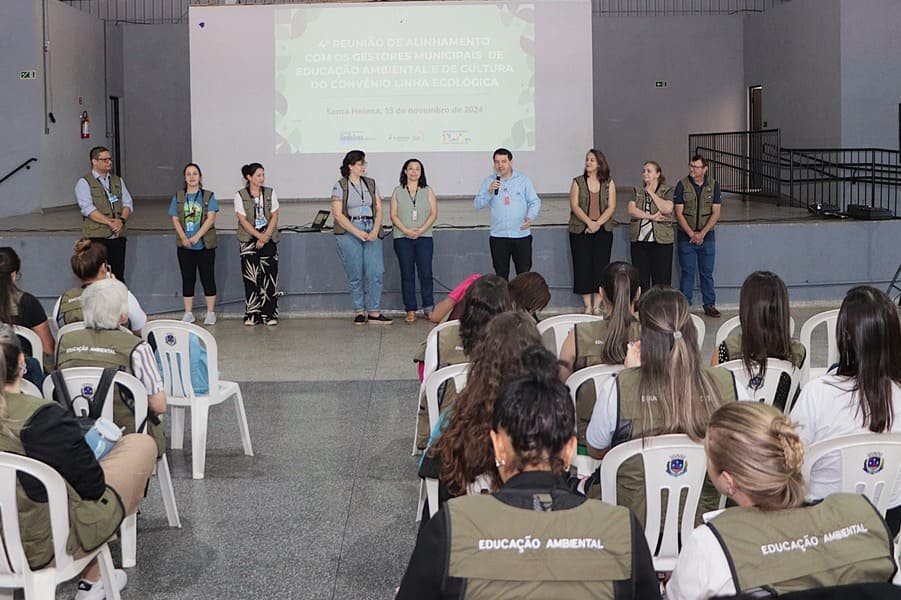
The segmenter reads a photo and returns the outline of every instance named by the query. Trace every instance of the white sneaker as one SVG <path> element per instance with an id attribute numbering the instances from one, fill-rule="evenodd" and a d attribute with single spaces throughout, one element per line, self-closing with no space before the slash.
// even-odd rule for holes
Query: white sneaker
<path id="1" fill-rule="evenodd" d="M 204 325 L 212 325 L 216 324 L 217 320 L 216 313 L 214 312 L 208 312 L 204 320 Z"/>
<path id="2" fill-rule="evenodd" d="M 84 579 L 80 580 L 77 587 L 77 592 L 75 596 L 75 600 L 102 600 L 106 597 L 103 585 L 102 578 L 96 582 L 90 582 Z M 121 569 L 115 569 L 113 577 L 117 586 L 120 591 L 127 585 L 127 575 L 125 571 Z"/>
<path id="3" fill-rule="evenodd" d="M 192 312 L 185 312 L 182 317 L 181 321 L 188 323 L 193 323 L 195 322 L 195 318 Z"/>

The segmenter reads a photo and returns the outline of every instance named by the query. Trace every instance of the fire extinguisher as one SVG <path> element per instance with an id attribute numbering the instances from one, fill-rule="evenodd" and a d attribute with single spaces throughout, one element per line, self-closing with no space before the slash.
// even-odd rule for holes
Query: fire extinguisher
<path id="1" fill-rule="evenodd" d="M 90 138 L 90 122 L 87 111 L 83 111 L 80 120 L 80 135 L 81 139 L 86 139 Z"/>

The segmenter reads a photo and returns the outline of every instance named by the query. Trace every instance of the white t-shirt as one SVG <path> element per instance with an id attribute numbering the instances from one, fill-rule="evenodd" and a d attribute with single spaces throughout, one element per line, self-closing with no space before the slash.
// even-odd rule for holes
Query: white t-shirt
<path id="1" fill-rule="evenodd" d="M 666 599 L 671 600 L 701 600 L 717 596 L 731 596 L 737 594 L 728 562 L 720 544 L 708 526 L 702 525 L 694 530 L 688 540 L 684 543 L 669 581 L 666 587 Z"/>
<path id="2" fill-rule="evenodd" d="M 848 434 L 869 432 L 868 426 L 864 425 L 859 409 L 857 392 L 852 391 L 856 382 L 855 378 L 833 375 L 824 375 L 806 383 L 791 413 L 791 419 L 799 424 L 798 433 L 805 447 L 816 442 Z M 818 499 L 840 490 L 841 470 L 838 452 L 827 455 L 813 467 L 809 484 L 808 497 Z M 901 387 L 897 383 L 892 385 L 892 402 L 894 414 L 892 433 L 901 433 Z M 901 505 L 901 480 L 898 481 L 887 507 L 892 508 Z"/>
<path id="3" fill-rule="evenodd" d="M 147 324 L 147 317 L 141 306 L 135 296 L 129 291 L 127 292 L 128 306 L 128 315 L 130 326 L 132 331 L 140 331 Z M 55 303 L 52 314 L 53 333 L 55 337 L 59 327 L 59 312 L 61 297 Z"/>
<path id="4" fill-rule="evenodd" d="M 234 199 L 234 207 L 236 214 L 247 217 L 244 207 L 243 200 L 241 197 L 240 193 L 236 193 Z M 270 213 L 275 212 L 279 210 L 279 204 L 277 196 L 274 190 L 271 193 L 271 204 Z"/>

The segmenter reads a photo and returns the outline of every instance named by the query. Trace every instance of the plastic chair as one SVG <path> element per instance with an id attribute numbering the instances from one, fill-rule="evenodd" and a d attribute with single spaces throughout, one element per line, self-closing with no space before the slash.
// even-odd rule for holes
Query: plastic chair
<path id="1" fill-rule="evenodd" d="M 428 409 L 430 431 L 433 431 L 438 421 L 440 413 L 438 405 L 438 396 L 441 386 L 453 378 L 455 389 L 459 392 L 464 388 L 467 380 L 469 363 L 460 363 L 462 364 L 451 365 L 438 370 L 429 376 L 424 382 L 425 391 Z M 433 478 L 423 478 L 420 485 L 420 492 L 416 515 L 416 521 L 420 520 L 425 500 L 428 499 L 429 504 L 430 516 L 434 516 L 438 509 L 438 480 Z"/>
<path id="2" fill-rule="evenodd" d="M 55 597 L 58 584 L 78 576 L 96 556 L 99 563 L 104 590 L 108 599 L 120 600 L 120 595 L 115 581 L 114 568 L 110 551 L 106 543 L 77 560 L 65 550 L 69 533 L 69 509 L 66 485 L 61 475 L 48 465 L 27 457 L 0 451 L 0 521 L 2 525 L 2 537 L 9 563 L 5 560 L 0 560 L 0 598 L 13 600 L 12 588 L 24 588 L 26 600 L 41 600 Z M 47 493 L 52 539 L 55 559 L 53 566 L 34 571 L 30 568 L 22 545 L 17 502 L 17 472 L 27 473 L 41 482 Z"/>
<path id="3" fill-rule="evenodd" d="M 43 397 L 41 390 L 34 384 L 26 379 L 22 379 L 20 383 L 21 393 L 24 394 L 39 398 Z"/>
<path id="4" fill-rule="evenodd" d="M 537 328 L 540 335 L 544 336 L 546 331 L 553 330 L 555 355 L 559 357 L 564 342 L 576 323 L 596 321 L 602 320 L 600 316 L 581 314 L 565 314 L 550 317 L 542 320 L 537 324 Z"/>
<path id="5" fill-rule="evenodd" d="M 706 334 L 706 324 L 702 318 L 698 315 L 692 313 L 690 314 L 692 321 L 695 326 L 697 332 L 697 336 L 698 346 L 702 350 L 704 341 Z"/>
<path id="6" fill-rule="evenodd" d="M 802 366 L 800 384 L 804 385 L 811 379 L 826 373 L 829 367 L 838 361 L 838 351 L 836 337 L 836 327 L 839 310 L 834 309 L 811 316 L 802 326 L 800 332 L 800 340 L 807 350 L 807 357 Z M 820 325 L 825 325 L 827 332 L 827 357 L 825 366 L 817 367 L 812 366 L 814 358 L 811 343 L 813 331 Z"/>
<path id="7" fill-rule="evenodd" d="M 13 325 L 13 328 L 16 334 L 28 341 L 32 349 L 31 356 L 43 362 L 44 358 L 44 349 L 40 337 L 32 330 L 26 327 L 19 325 Z"/>
<path id="8" fill-rule="evenodd" d="M 758 401 L 773 406 L 782 373 L 787 374 L 792 381 L 782 410 L 787 414 L 790 410 L 800 383 L 800 371 L 790 361 L 772 358 L 768 358 L 766 364 L 766 373 L 762 386 L 756 390 L 751 390 L 749 383 L 751 376 L 746 369 L 742 360 L 738 359 L 719 364 L 716 368 L 722 368 L 732 372 L 737 386 L 745 386 L 752 400 Z"/>
<path id="9" fill-rule="evenodd" d="M 218 359 L 218 346 L 213 335 L 200 326 L 173 320 L 157 320 L 148 323 L 142 330 L 142 336 L 146 341 L 152 334 L 156 341 L 158 354 L 162 363 L 162 374 L 169 407 L 171 426 L 171 444 L 173 449 L 183 449 L 185 408 L 190 409 L 191 416 L 192 468 L 194 479 L 203 479 L 204 475 L 209 407 L 221 403 L 230 397 L 234 397 L 239 429 L 245 455 L 253 457 L 253 453 L 242 393 L 237 382 L 219 380 Z M 192 385 L 189 346 L 192 333 L 199 338 L 207 352 L 207 372 L 210 393 L 204 395 L 197 395 Z"/>
<path id="10" fill-rule="evenodd" d="M 805 480 L 809 481 L 816 463 L 830 454 L 838 454 L 841 468 L 841 491 L 861 494 L 867 497 L 884 517 L 901 469 L 901 433 L 879 433 L 865 432 L 836 437 L 812 444 L 805 453 L 802 470 Z"/>
<path id="11" fill-rule="evenodd" d="M 71 323 L 59 328 L 55 339 L 56 341 L 55 353 L 58 357 L 58 351 L 59 343 L 61 339 L 65 334 L 75 331 L 86 329 L 86 324 L 82 321 L 78 321 L 80 322 Z"/>
<path id="12" fill-rule="evenodd" d="M 615 365 L 594 365 L 579 370 L 572 374 L 566 382 L 575 409 L 576 407 L 578 389 L 588 381 L 592 381 L 596 392 L 610 379 L 616 376 L 618 372 L 624 369 L 623 365 L 617 364 Z M 579 477 L 593 473 L 598 467 L 601 461 L 594 459 L 589 456 L 576 454 L 571 462 L 571 466 L 575 467 Z"/>
<path id="13" fill-rule="evenodd" d="M 428 377 L 438 369 L 439 355 L 438 357 L 439 337 L 441 332 L 454 327 L 459 327 L 459 320 L 450 320 L 439 324 L 432 328 L 427 335 L 424 362 L 423 379 L 418 392 L 416 407 L 417 411 L 416 418 L 414 422 L 414 429 L 412 455 L 419 454 L 416 442 L 418 429 L 418 413 L 421 400 L 425 393 L 425 382 Z"/>
<path id="14" fill-rule="evenodd" d="M 687 540 L 694 528 L 695 517 L 706 473 L 706 455 L 703 444 L 693 441 L 685 434 L 670 434 L 660 436 L 635 439 L 612 448 L 603 459 L 600 472 L 602 501 L 616 505 L 617 487 L 617 474 L 623 462 L 635 455 L 641 455 L 644 464 L 646 504 L 645 535 L 652 554 L 655 571 L 669 571 L 673 569 L 680 550 L 680 540 Z M 669 490 L 663 528 L 661 532 L 661 498 L 663 490 Z M 679 511 L 680 497 L 687 489 L 687 493 L 681 515 Z"/>
<path id="15" fill-rule="evenodd" d="M 714 352 L 718 349 L 720 345 L 728 336 L 733 330 L 740 327 L 740 317 L 737 315 L 727 320 L 719 327 L 715 336 Z M 789 317 L 789 335 L 793 337 L 795 330 L 795 321 L 793 317 Z"/>
<path id="16" fill-rule="evenodd" d="M 114 390 L 116 385 L 122 386 L 130 392 L 134 402 L 135 424 L 139 425 L 147 418 L 148 404 L 146 388 L 137 378 L 130 374 L 121 371 L 116 373 L 105 400 L 101 417 L 113 422 L 114 412 Z M 179 528 L 181 524 L 174 493 L 167 457 L 165 453 L 156 462 L 156 473 L 159 480 L 162 498 L 169 526 Z M 98 367 L 78 367 L 61 370 L 71 398 L 81 394 L 85 386 L 96 387 L 102 375 L 103 369 Z M 136 514 L 126 516 L 121 527 L 122 564 L 125 569 L 136 565 Z M 48 376 L 44 381 L 43 394 L 45 399 L 52 400 L 55 387 L 53 378 Z"/>

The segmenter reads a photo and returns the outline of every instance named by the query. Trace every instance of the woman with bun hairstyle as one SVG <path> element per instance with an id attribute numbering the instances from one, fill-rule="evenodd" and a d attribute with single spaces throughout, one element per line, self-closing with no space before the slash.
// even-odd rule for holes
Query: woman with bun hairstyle
<path id="1" fill-rule="evenodd" d="M 585 314 L 600 314 L 601 298 L 598 291 L 602 283 L 603 270 L 609 262 L 613 239 L 613 217 L 616 207 L 616 186 L 611 178 L 608 162 L 603 152 L 593 148 L 586 152 L 583 174 L 573 179 L 570 191 L 570 204 L 571 212 L 568 226 L 573 266 L 573 292 L 582 296 Z"/>
<path id="2" fill-rule="evenodd" d="M 836 338 L 839 355 L 838 365 L 834 370 L 805 384 L 791 413 L 791 417 L 798 423 L 800 436 L 806 445 L 844 435 L 867 432 L 880 433 L 901 433 L 901 327 L 897 308 L 883 291 L 869 286 L 857 286 L 848 291 L 839 311 L 836 327 Z M 815 464 L 810 477 L 810 497 L 823 498 L 839 490 L 842 469 L 836 452 L 826 456 Z M 901 487 L 896 483 L 891 491 L 886 518 L 895 536 L 901 528 Z"/>
<path id="3" fill-rule="evenodd" d="M 215 268 L 215 252 L 217 245 L 215 221 L 219 206 L 214 194 L 202 187 L 202 175 L 199 165 L 190 162 L 183 169 L 185 184 L 173 197 L 168 213 L 172 220 L 176 234 L 177 256 L 182 278 L 184 313 L 182 321 L 194 323 L 193 306 L 194 291 L 198 270 L 204 292 L 207 312 L 204 321 L 205 326 L 216 324 L 215 306 L 217 291 L 214 274 Z"/>
<path id="4" fill-rule="evenodd" d="M 802 477 L 803 449 L 800 437 L 786 415 L 763 403 L 741 402 L 724 405 L 710 417 L 705 440 L 708 474 L 718 491 L 738 505 L 724 510 L 696 529 L 683 546 L 665 593 L 670 600 L 701 600 L 720 596 L 768 597 L 817 588 L 854 584 L 889 582 L 896 571 L 891 534 L 879 513 L 862 494 L 837 493 L 816 504 L 805 504 L 805 483 Z M 843 597 L 859 597 L 849 590 Z"/>
<path id="5" fill-rule="evenodd" d="M 634 199 L 628 202 L 628 213 L 631 217 L 630 232 L 632 262 L 639 270 L 642 289 L 649 290 L 652 285 L 672 285 L 672 261 L 674 240 L 673 217 L 674 205 L 673 201 L 674 189 L 666 183 L 666 179 L 659 164 L 654 161 L 647 161 L 643 166 L 642 178 L 644 186 L 634 188 Z"/>
<path id="6" fill-rule="evenodd" d="M 503 385 L 486 415 L 489 459 L 496 466 L 501 485 L 494 493 L 469 495 L 450 500 L 422 527 L 396 598 L 400 600 L 459 599 L 472 597 L 499 598 L 574 598 L 659 599 L 659 587 L 642 528 L 630 510 L 586 498 L 567 487 L 566 474 L 576 446 L 574 409 L 566 387 L 558 378 L 558 364 L 553 354 L 536 344 L 522 351 L 518 375 Z M 580 547 L 558 542 L 573 538 L 586 543 Z"/>
<path id="7" fill-rule="evenodd" d="M 529 271 L 519 274 L 510 281 L 508 287 L 514 309 L 522 311 L 531 316 L 537 324 L 540 320 L 538 313 L 547 306 L 551 298 L 551 293 L 546 281 L 542 275 L 533 271 Z"/>
<path id="8" fill-rule="evenodd" d="M 245 294 L 245 307 L 244 324 L 250 327 L 261 323 L 271 326 L 278 325 L 278 249 L 279 233 L 277 228 L 279 205 L 277 196 L 273 189 L 264 186 L 265 170 L 261 164 L 256 162 L 242 166 L 242 175 L 247 184 L 235 194 L 234 205 L 238 223 L 237 236 L 239 241 L 242 272 Z"/>

